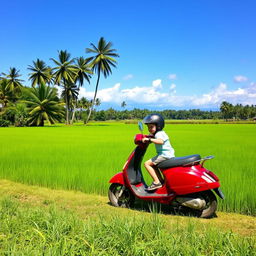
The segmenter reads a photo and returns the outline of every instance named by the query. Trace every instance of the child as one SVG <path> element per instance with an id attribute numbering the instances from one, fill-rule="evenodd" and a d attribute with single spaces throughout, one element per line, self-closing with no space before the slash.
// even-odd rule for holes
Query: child
<path id="1" fill-rule="evenodd" d="M 163 131 L 162 130 L 164 127 L 164 120 L 162 116 L 158 114 L 152 114 L 147 116 L 143 119 L 143 123 L 145 123 L 148 127 L 148 131 L 151 133 L 149 134 L 154 136 L 154 138 L 143 138 L 143 142 L 151 142 L 155 144 L 157 155 L 144 163 L 145 168 L 146 168 L 153 180 L 152 184 L 147 188 L 148 192 L 159 188 L 163 186 L 162 185 L 156 173 L 155 169 L 157 164 L 161 162 L 171 158 L 174 157 L 174 150 L 171 145 L 169 139 L 168 135 Z"/>

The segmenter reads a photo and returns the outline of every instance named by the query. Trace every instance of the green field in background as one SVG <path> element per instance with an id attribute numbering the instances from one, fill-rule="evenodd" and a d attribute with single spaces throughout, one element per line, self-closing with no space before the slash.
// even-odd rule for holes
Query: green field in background
<path id="1" fill-rule="evenodd" d="M 0 178 L 8 179 L 29 184 L 35 184 L 49 187 L 79 190 L 88 193 L 107 195 L 109 180 L 113 175 L 121 170 L 130 153 L 135 147 L 133 140 L 135 134 L 139 132 L 136 124 L 113 123 L 93 123 L 87 126 L 56 126 L 48 127 L 0 128 Z M 256 162 L 255 154 L 256 150 L 256 126 L 251 124 L 215 124 L 181 124 L 167 124 L 165 130 L 169 137 L 178 157 L 193 154 L 198 154 L 202 156 L 214 155 L 215 159 L 206 162 L 205 166 L 219 176 L 222 189 L 226 197 L 225 201 L 219 200 L 219 210 L 230 211 L 256 215 L 256 202 L 255 198 L 256 190 L 256 174 L 255 170 Z M 149 149 L 145 156 L 145 160 L 155 155 L 154 145 L 150 145 Z M 147 175 L 146 179 L 149 183 L 151 180 Z"/>

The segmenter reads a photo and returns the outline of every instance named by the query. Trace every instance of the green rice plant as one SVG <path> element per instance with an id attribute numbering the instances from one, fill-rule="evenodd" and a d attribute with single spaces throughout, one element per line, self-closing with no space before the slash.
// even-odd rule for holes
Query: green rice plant
<path id="1" fill-rule="evenodd" d="M 96 123 L 86 126 L 79 125 L 75 126 L 64 126 L 8 128 L 0 128 L 0 178 L 8 179 L 28 184 L 32 184 L 50 187 L 78 190 L 88 193 L 107 195 L 110 179 L 115 173 L 120 172 L 129 155 L 135 147 L 133 140 L 135 134 L 139 132 L 136 124 L 113 123 Z M 219 200 L 219 210 L 238 212 L 256 216 L 256 202 L 254 196 L 256 192 L 255 182 L 256 178 L 255 168 L 256 164 L 255 154 L 256 148 L 255 125 L 210 124 L 198 125 L 187 124 L 179 125 L 166 124 L 165 130 L 169 136 L 178 157 L 193 154 L 200 154 L 201 156 L 214 155 L 215 159 L 206 162 L 205 167 L 215 173 L 220 179 L 222 189 L 226 197 L 225 201 Z M 150 145 L 144 159 L 148 159 L 155 155 L 154 145 Z M 143 171 L 147 182 L 152 182 L 144 168 Z"/>
<path id="2" fill-rule="evenodd" d="M 186 225 L 177 224 L 170 226 L 156 213 L 152 214 L 147 217 L 140 215 L 131 215 L 124 218 L 116 216 L 108 216 L 103 215 L 96 218 L 88 218 L 84 221 L 80 219 L 73 213 L 67 210 L 62 211 L 53 205 L 47 208 L 33 207 L 15 202 L 12 199 L 9 198 L 0 200 L 0 219 L 1 223 L 0 228 L 0 255 L 7 255 L 106 255 L 126 255 L 130 256 L 153 255 L 246 255 L 255 255 L 255 237 L 243 237 L 230 232 L 220 232 L 216 229 L 212 228 L 206 228 L 191 221 Z M 7 205 L 15 208 L 16 215 L 9 211 Z"/>

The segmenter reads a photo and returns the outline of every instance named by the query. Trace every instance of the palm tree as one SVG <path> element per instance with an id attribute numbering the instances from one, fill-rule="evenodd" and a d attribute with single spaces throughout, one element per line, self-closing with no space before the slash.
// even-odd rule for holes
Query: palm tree
<path id="1" fill-rule="evenodd" d="M 8 109 L 15 109 L 15 106 L 17 102 L 21 95 L 18 96 L 16 92 L 18 91 L 10 91 L 9 87 L 8 86 L 8 80 L 4 78 L 2 80 L 0 77 L 0 112 L 3 112 Z M 23 93 L 24 87 L 21 88 L 23 89 L 20 89 L 21 94 Z"/>
<path id="2" fill-rule="evenodd" d="M 46 65 L 44 61 L 38 59 L 35 61 L 33 61 L 33 65 L 29 65 L 28 68 L 28 69 L 33 72 L 29 74 L 29 80 L 33 81 L 32 82 L 32 87 L 36 86 L 34 85 L 46 84 L 46 83 L 50 84 L 52 81 L 52 79 L 51 68 L 47 66 Z"/>
<path id="3" fill-rule="evenodd" d="M 74 60 L 75 59 L 71 59 L 71 56 L 66 50 L 64 51 L 61 50 L 59 53 L 58 60 L 56 60 L 52 58 L 51 59 L 56 65 L 57 66 L 53 68 L 54 73 L 53 74 L 54 79 L 54 83 L 58 85 L 63 85 L 64 89 L 69 86 L 67 85 L 75 82 L 76 74 L 76 68 L 74 64 L 73 66 Z M 66 106 L 66 124 L 69 124 L 69 113 L 68 98 L 68 94 L 63 97 L 65 98 Z M 68 92 L 68 90 L 65 91 Z"/>
<path id="4" fill-rule="evenodd" d="M 75 113 L 75 108 L 76 108 L 79 91 L 79 89 L 76 85 L 76 84 L 69 82 L 71 83 L 67 83 L 67 84 L 63 89 L 61 96 L 65 99 L 66 105 L 66 106 L 70 112 L 71 111 L 73 110 L 73 112 L 71 120 L 71 124 L 73 124 Z"/>
<path id="5" fill-rule="evenodd" d="M 75 82 L 78 82 L 79 84 L 79 88 L 81 85 L 82 87 L 85 79 L 89 84 L 90 82 L 91 76 L 93 73 L 89 67 L 88 62 L 90 61 L 87 59 L 82 58 L 84 57 L 80 57 L 75 60 L 76 64 L 75 66 L 76 68 L 76 75 Z"/>
<path id="6" fill-rule="evenodd" d="M 80 57 L 75 60 L 76 73 L 75 82 L 76 83 L 78 83 L 78 90 L 79 92 L 79 87 L 82 87 L 84 83 L 84 79 L 85 80 L 89 83 L 90 83 L 91 76 L 93 73 L 90 68 L 89 70 L 88 62 L 89 60 L 82 57 Z M 72 102 L 74 103 L 73 105 L 72 112 L 73 110 L 71 121 L 70 123 L 73 124 L 77 107 L 77 103 L 78 103 L 77 99 Z"/>
<path id="7" fill-rule="evenodd" d="M 89 104 L 88 98 L 87 100 L 85 97 L 82 97 L 79 101 L 78 99 L 78 104 L 81 110 L 83 109 L 87 109 L 87 108 Z"/>
<path id="8" fill-rule="evenodd" d="M 23 82 L 24 81 L 18 78 L 22 75 L 19 74 L 19 69 L 18 71 L 15 67 L 11 67 L 8 74 L 4 73 L 2 73 L 7 81 L 7 88 L 12 92 L 21 92 L 21 89 L 23 86 L 21 82 Z"/>
<path id="9" fill-rule="evenodd" d="M 64 83 L 67 81 L 74 82 L 76 74 L 76 68 L 74 64 L 73 66 L 74 60 L 75 59 L 71 59 L 71 55 L 66 50 L 64 51 L 61 50 L 59 53 L 59 57 L 58 55 L 59 60 L 56 60 L 52 58 L 51 59 L 56 65 L 57 66 L 53 68 L 54 74 L 53 72 L 54 80 L 55 84 L 59 85 L 64 82 Z"/>
<path id="10" fill-rule="evenodd" d="M 103 37 L 101 37 L 98 43 L 97 48 L 92 42 L 91 44 L 92 48 L 86 48 L 86 52 L 94 54 L 94 56 L 89 58 L 90 64 L 92 68 L 93 72 L 97 74 L 97 79 L 94 96 L 93 100 L 86 123 L 89 121 L 91 114 L 92 109 L 95 104 L 95 102 L 97 94 L 99 82 L 101 73 L 103 74 L 105 78 L 112 73 L 111 66 L 116 68 L 116 65 L 117 61 L 113 58 L 115 57 L 119 57 L 120 56 L 116 53 L 116 49 L 112 49 L 112 43 L 110 42 L 107 43 Z"/>
<path id="11" fill-rule="evenodd" d="M 44 84 L 38 85 L 40 86 L 29 89 L 28 95 L 29 99 L 21 102 L 27 103 L 28 108 L 29 112 L 28 125 L 44 126 L 44 120 L 48 121 L 49 124 L 53 124 L 58 121 L 60 122 L 64 116 L 64 112 L 63 103 L 60 103 L 57 96 L 57 92 L 56 88 L 53 88 Z"/>
<path id="12" fill-rule="evenodd" d="M 78 106 L 80 109 L 80 120 L 82 120 L 82 111 L 86 109 L 88 109 L 89 103 L 88 99 L 87 99 L 84 97 L 83 97 L 79 100 L 78 101 Z"/>
<path id="13" fill-rule="evenodd" d="M 122 109 L 123 108 L 127 105 L 125 101 L 124 100 L 121 104 Z"/>
<path id="14" fill-rule="evenodd" d="M 95 102 L 95 106 L 100 106 L 101 102 L 102 101 L 98 98 L 96 98 Z"/>
<path id="15" fill-rule="evenodd" d="M 80 109 L 80 119 L 82 116 L 82 112 L 83 110 L 87 110 L 87 114 L 89 114 L 90 107 L 91 108 L 92 108 L 93 100 L 89 100 L 84 97 L 83 97 L 79 100 L 78 101 L 78 105 Z M 98 98 L 96 98 L 95 102 L 95 106 L 99 106 L 101 103 L 100 99 Z M 83 122 L 86 123 L 86 121 Z"/>
<path id="16" fill-rule="evenodd" d="M 24 126 L 26 125 L 26 121 L 28 116 L 28 112 L 27 107 L 25 103 L 18 103 L 15 107 L 14 109 L 15 113 L 15 126 L 20 126 L 18 127 Z"/>
<path id="17" fill-rule="evenodd" d="M 8 88 L 7 83 L 7 79 L 1 79 L 0 82 L 0 106 L 1 104 L 0 108 L 0 112 L 4 110 L 10 102 L 11 100 L 11 95 L 12 97 L 10 90 Z"/>
<path id="18" fill-rule="evenodd" d="M 233 105 L 225 101 L 224 100 L 221 104 L 220 109 L 223 114 L 223 116 L 226 120 L 226 122 L 229 117 L 230 119 L 232 115 Z"/>

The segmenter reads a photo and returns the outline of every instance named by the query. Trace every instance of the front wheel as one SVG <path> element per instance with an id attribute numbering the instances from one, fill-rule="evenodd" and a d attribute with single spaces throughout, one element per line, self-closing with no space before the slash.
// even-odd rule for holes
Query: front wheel
<path id="1" fill-rule="evenodd" d="M 135 199 L 134 195 L 132 193 L 128 188 L 121 184 L 116 183 L 112 183 L 109 188 L 108 195 L 110 201 L 113 206 L 120 207 L 124 207 L 129 208 L 133 206 Z"/>

